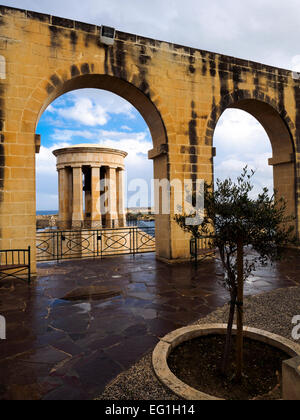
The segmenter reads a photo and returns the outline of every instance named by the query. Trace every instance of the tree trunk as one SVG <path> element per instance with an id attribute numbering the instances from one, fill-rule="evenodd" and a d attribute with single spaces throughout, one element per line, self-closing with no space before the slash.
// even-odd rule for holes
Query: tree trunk
<path id="1" fill-rule="evenodd" d="M 243 240 L 239 238 L 237 246 L 237 260 L 238 282 L 237 305 L 237 341 L 236 376 L 237 381 L 241 381 L 242 377 L 243 363 L 243 310 L 244 288 L 243 260 L 244 253 L 243 246 Z"/>
<path id="2" fill-rule="evenodd" d="M 230 311 L 227 329 L 226 344 L 222 363 L 221 372 L 225 377 L 228 367 L 229 355 L 230 355 L 232 339 L 232 331 L 234 319 L 235 309 L 236 304 L 237 296 L 232 294 L 231 298 Z"/>

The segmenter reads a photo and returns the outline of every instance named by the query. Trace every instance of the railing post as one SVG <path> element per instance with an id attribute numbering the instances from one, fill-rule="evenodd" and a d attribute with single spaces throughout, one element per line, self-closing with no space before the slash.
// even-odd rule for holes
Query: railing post
<path id="1" fill-rule="evenodd" d="M 103 228 L 101 231 L 101 236 L 100 234 L 101 238 L 100 242 L 101 246 L 101 260 L 103 257 Z"/>
<path id="2" fill-rule="evenodd" d="M 136 249 L 136 229 L 135 227 L 131 229 L 133 237 L 132 240 L 133 250 L 133 254 L 135 257 Z"/>
<path id="3" fill-rule="evenodd" d="M 96 238 L 97 244 L 97 258 L 99 255 L 99 232 L 97 229 L 97 234 Z"/>
<path id="4" fill-rule="evenodd" d="M 30 284 L 31 280 L 31 248 L 32 247 L 28 246 L 28 284 Z"/>
<path id="5" fill-rule="evenodd" d="M 55 232 L 56 238 L 56 259 L 58 263 L 59 260 L 59 233 L 61 232 Z"/>
<path id="6" fill-rule="evenodd" d="M 138 253 L 139 249 L 139 231 L 137 226 L 135 229 L 135 256 Z"/>

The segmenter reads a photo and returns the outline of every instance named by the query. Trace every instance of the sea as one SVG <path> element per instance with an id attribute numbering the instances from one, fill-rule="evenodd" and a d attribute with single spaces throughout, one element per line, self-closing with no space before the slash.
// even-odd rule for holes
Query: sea
<path id="1" fill-rule="evenodd" d="M 133 226 L 137 226 L 141 228 L 154 228 L 155 226 L 155 222 L 153 221 L 128 221 L 127 224 L 128 227 Z M 36 211 L 36 215 L 56 215 L 58 214 L 58 210 L 38 210 L 40 211 Z"/>
<path id="2" fill-rule="evenodd" d="M 58 214 L 58 210 L 39 210 L 41 211 L 36 211 L 36 215 L 56 215 Z"/>

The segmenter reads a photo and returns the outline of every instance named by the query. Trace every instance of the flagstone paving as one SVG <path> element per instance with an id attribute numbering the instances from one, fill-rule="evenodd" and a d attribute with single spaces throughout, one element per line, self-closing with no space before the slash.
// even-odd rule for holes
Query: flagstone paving
<path id="1" fill-rule="evenodd" d="M 20 281 L 0 283 L 0 312 L 7 320 L 7 340 L 0 340 L 0 400 L 32 399 L 61 400 L 91 399 L 100 394 L 108 383 L 121 372 L 127 369 L 153 348 L 161 337 L 170 332 L 209 314 L 229 300 L 228 294 L 221 284 L 222 272 L 218 261 L 201 262 L 196 270 L 192 264 L 168 265 L 156 260 L 154 253 L 135 256 L 123 256 L 101 260 L 83 260 L 40 264 L 38 268 L 38 278 L 30 287 Z M 245 295 L 251 295 L 300 284 L 300 263 L 299 252 L 292 250 L 290 259 L 276 264 L 272 267 L 259 268 L 245 286 Z M 64 300 L 71 292 L 83 300 Z"/>

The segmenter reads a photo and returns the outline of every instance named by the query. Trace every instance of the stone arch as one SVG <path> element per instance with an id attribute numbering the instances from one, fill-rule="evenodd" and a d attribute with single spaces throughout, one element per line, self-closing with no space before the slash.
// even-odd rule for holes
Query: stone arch
<path id="1" fill-rule="evenodd" d="M 219 119 L 226 109 L 234 108 L 243 110 L 249 113 L 259 121 L 266 131 L 270 139 L 272 147 L 279 148 L 279 142 L 275 138 L 274 128 L 272 131 L 272 124 L 276 123 L 276 129 L 280 128 L 280 135 L 284 135 L 285 139 L 288 139 L 288 144 L 291 148 L 291 152 L 295 153 L 296 146 L 294 142 L 292 133 L 295 131 L 295 126 L 284 108 L 278 104 L 278 102 L 262 92 L 251 92 L 247 90 L 238 90 L 226 95 L 220 99 L 220 103 L 214 105 L 207 123 L 206 135 L 205 140 L 206 144 L 212 145 L 214 132 Z"/>
<path id="2" fill-rule="evenodd" d="M 128 101 L 138 110 L 145 120 L 150 130 L 154 146 L 156 147 L 169 142 L 170 136 L 175 135 L 175 130 L 173 121 L 170 113 L 162 104 L 161 98 L 152 88 L 150 92 L 145 93 L 137 86 L 134 83 L 134 79 L 130 82 L 118 77 L 100 72 L 96 65 L 92 63 L 78 63 L 71 66 L 68 72 L 65 68 L 57 70 L 47 79 L 43 79 L 30 96 L 24 109 L 22 116 L 22 126 L 30 124 L 34 124 L 34 132 L 42 114 L 48 106 L 50 104 L 61 95 L 77 89 L 90 88 L 100 89 L 112 92 Z"/>
<path id="3" fill-rule="evenodd" d="M 56 70 L 50 77 L 44 78 L 34 90 L 28 99 L 22 114 L 20 131 L 32 134 L 32 140 L 34 143 L 34 136 L 39 119 L 49 104 L 62 95 L 74 90 L 86 88 L 96 88 L 106 90 L 116 94 L 120 96 L 129 102 L 140 112 L 149 128 L 152 138 L 154 149 L 153 157 L 154 167 L 154 179 L 170 179 L 170 173 L 168 147 L 168 143 L 174 143 L 176 134 L 175 128 L 172 117 L 167 108 L 163 105 L 163 101 L 153 88 L 144 91 L 133 81 L 138 78 L 133 74 L 129 78 L 130 82 L 116 76 L 105 74 L 101 70 L 101 65 L 97 65 L 92 63 L 78 63 L 69 67 Z M 168 258 L 170 254 L 170 241 L 165 245 L 166 239 L 166 235 L 170 234 L 170 221 L 166 221 L 166 217 L 160 214 L 156 216 L 156 248 L 158 257 Z M 162 150 L 162 153 L 155 152 Z"/>
<path id="4" fill-rule="evenodd" d="M 269 165 L 273 166 L 274 189 L 277 191 L 278 195 L 284 197 L 287 201 L 287 213 L 295 217 L 297 222 L 295 224 L 297 235 L 299 235 L 298 204 L 297 184 L 296 151 L 296 145 L 293 134 L 295 131 L 295 126 L 284 108 L 275 100 L 261 92 L 254 91 L 251 93 L 245 90 L 237 90 L 221 98 L 220 103 L 214 106 L 207 124 L 205 142 L 209 145 L 213 145 L 213 141 L 214 131 L 220 117 L 226 109 L 239 109 L 247 112 L 257 119 L 265 130 L 268 136 L 272 147 L 273 155 L 272 159 L 269 159 Z"/>

